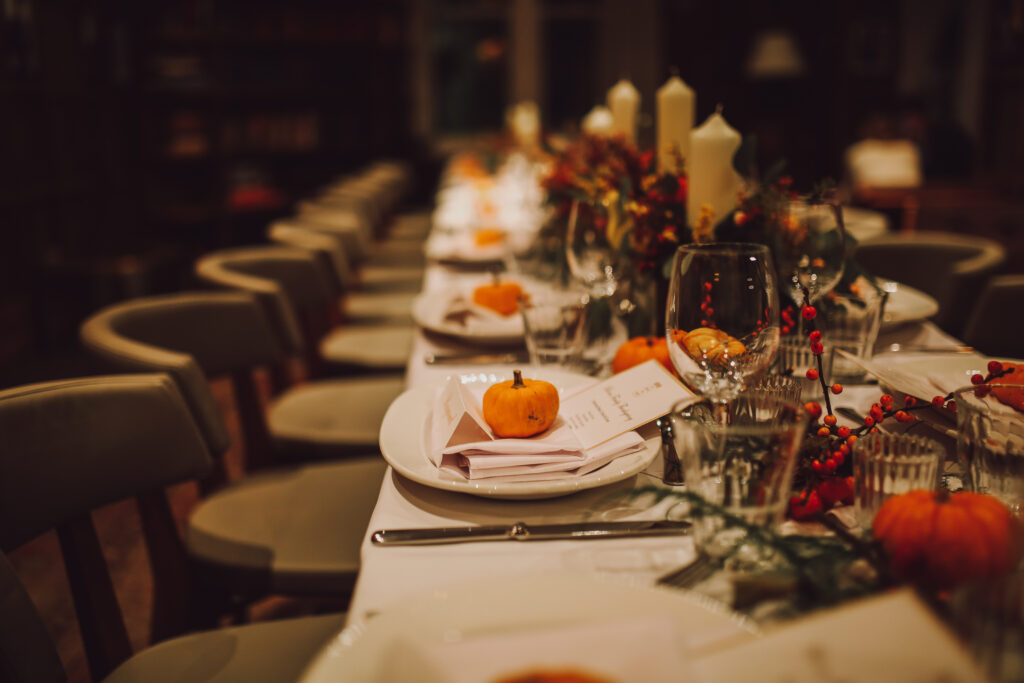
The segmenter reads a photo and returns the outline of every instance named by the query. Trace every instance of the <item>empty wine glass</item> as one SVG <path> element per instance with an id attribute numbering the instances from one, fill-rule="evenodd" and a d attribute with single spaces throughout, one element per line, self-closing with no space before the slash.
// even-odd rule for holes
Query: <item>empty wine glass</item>
<path id="1" fill-rule="evenodd" d="M 575 200 L 570 213 L 566 246 L 566 256 L 572 274 L 586 286 L 594 296 L 608 297 L 614 294 L 623 276 L 626 260 L 616 240 L 622 238 L 622 223 L 617 211 L 603 202 L 586 202 Z"/>
<path id="2" fill-rule="evenodd" d="M 763 373 L 775 359 L 780 340 L 779 302 L 771 253 L 765 245 L 741 243 L 686 244 L 678 248 L 674 258 L 669 288 L 666 316 L 666 333 L 671 360 L 683 381 L 694 391 L 717 403 L 724 403 L 738 396 L 749 379 Z"/>
<path id="3" fill-rule="evenodd" d="M 791 299 L 798 304 L 804 303 L 802 289 L 806 289 L 810 303 L 814 303 L 837 285 L 843 275 L 846 251 L 846 236 L 840 207 L 832 201 L 803 198 L 797 198 L 788 203 L 781 218 L 774 245 L 774 252 L 779 262 L 779 275 Z"/>

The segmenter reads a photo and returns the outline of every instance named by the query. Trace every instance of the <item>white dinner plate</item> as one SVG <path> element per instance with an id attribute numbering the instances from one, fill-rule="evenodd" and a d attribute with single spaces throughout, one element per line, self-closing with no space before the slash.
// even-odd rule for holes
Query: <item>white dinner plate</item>
<path id="1" fill-rule="evenodd" d="M 975 374 L 988 375 L 987 365 L 991 358 L 967 354 L 946 354 L 942 355 L 932 355 L 895 362 L 892 367 L 926 381 L 935 389 L 933 395 L 944 395 L 955 390 L 971 385 L 971 377 Z M 1000 358 L 998 360 L 1016 365 L 1024 363 L 1022 360 Z M 884 361 L 888 356 L 880 356 L 875 360 Z M 898 385 L 892 388 L 904 393 Z M 918 398 L 930 399 L 931 395 Z"/>
<path id="2" fill-rule="evenodd" d="M 892 281 L 881 281 L 881 286 L 889 295 L 885 305 L 883 316 L 883 326 L 894 326 L 910 322 L 923 321 L 939 312 L 939 304 L 934 298 L 927 294 L 910 286 Z"/>
<path id="3" fill-rule="evenodd" d="M 472 289 L 465 287 L 439 290 L 421 294 L 412 301 L 412 319 L 421 327 L 429 331 L 461 339 L 478 345 L 503 346 L 521 344 L 524 338 L 524 332 L 521 317 L 517 313 L 496 324 L 489 324 L 488 319 L 475 319 L 472 324 L 464 325 L 453 319 L 445 319 L 451 302 L 456 296 L 463 295 L 468 296 Z"/>
<path id="4" fill-rule="evenodd" d="M 533 482 L 523 481 L 503 481 L 496 479 L 469 480 L 437 468 L 428 456 L 427 430 L 437 390 L 433 385 L 409 389 L 394 400 L 384 417 L 380 432 L 380 447 L 384 458 L 402 476 L 430 487 L 485 497 L 509 499 L 536 499 L 557 497 L 621 481 L 643 471 L 660 453 L 660 434 L 657 429 L 650 428 L 639 430 L 646 439 L 645 449 L 615 459 L 603 467 L 582 476 Z M 553 368 L 544 368 L 544 378 L 561 391 L 597 381 L 590 377 Z M 488 385 L 509 379 L 507 369 L 499 371 L 484 369 L 477 372 L 458 375 L 463 383 L 484 383 Z"/>
<path id="5" fill-rule="evenodd" d="M 751 639 L 758 632 L 751 622 L 708 599 L 675 589 L 634 585 L 619 578 L 567 573 L 548 573 L 443 587 L 391 607 L 362 624 L 351 625 L 329 641 L 305 671 L 300 683 L 350 682 L 355 683 L 435 683 L 452 680 L 452 673 L 476 680 L 491 680 L 537 668 L 586 671 L 605 679 L 630 681 L 653 680 L 640 669 L 649 666 L 661 680 L 685 680 L 689 662 L 703 652 Z M 650 643 L 636 638 L 616 648 L 616 641 L 572 644 L 558 638 L 568 632 L 592 628 L 606 640 L 613 638 L 618 624 L 623 628 L 630 624 L 648 628 Z M 666 661 L 681 661 L 681 669 L 664 670 Z M 560 666 L 547 663 L 553 656 Z"/>
<path id="6" fill-rule="evenodd" d="M 469 266 L 481 268 L 495 266 L 504 266 L 507 255 L 507 247 L 503 244 L 476 246 L 472 233 L 465 231 L 451 233 L 438 232 L 431 235 L 428 239 L 425 246 L 426 257 L 441 264 Z"/>

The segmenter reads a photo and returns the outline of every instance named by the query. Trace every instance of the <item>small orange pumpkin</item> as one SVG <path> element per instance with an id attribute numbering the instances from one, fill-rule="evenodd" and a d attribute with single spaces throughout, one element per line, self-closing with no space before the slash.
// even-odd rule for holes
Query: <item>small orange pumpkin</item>
<path id="1" fill-rule="evenodd" d="M 616 374 L 653 358 L 675 374 L 674 368 L 669 357 L 667 343 L 665 337 L 635 337 L 623 343 L 617 350 L 612 363 L 612 372 Z"/>
<path id="2" fill-rule="evenodd" d="M 474 232 L 474 241 L 476 245 L 482 247 L 500 243 L 504 241 L 505 237 L 505 232 L 497 228 L 480 228 Z"/>
<path id="3" fill-rule="evenodd" d="M 558 414 L 559 404 L 558 390 L 551 384 L 542 380 L 524 379 L 520 370 L 514 370 L 514 379 L 496 384 L 488 388 L 483 397 L 483 415 L 485 420 L 497 436 L 505 438 L 524 438 L 546 431 L 553 423 Z"/>
<path id="4" fill-rule="evenodd" d="M 875 516 L 872 527 L 874 537 L 881 542 L 889 556 L 892 572 L 898 578 L 912 581 L 932 590 L 946 590 L 966 581 L 997 576 L 1008 573 L 1021 554 L 1013 515 L 1001 502 L 991 496 L 969 492 L 948 493 L 918 490 L 895 496 L 885 502 Z"/>
<path id="5" fill-rule="evenodd" d="M 494 282 L 476 287 L 473 293 L 473 302 L 496 312 L 504 316 L 512 315 L 518 311 L 518 302 L 523 293 L 521 286 L 517 283 L 510 281 L 501 282 L 496 277 Z"/>
<path id="6" fill-rule="evenodd" d="M 993 389 L 992 393 L 999 401 L 1020 411 L 1024 411 L 1024 386 L 1020 386 L 1020 388 L 1001 387 Z M 1024 385 L 1024 370 L 1024 366 L 1003 363 L 1004 369 L 1010 369 L 1009 373 L 999 378 L 992 381 L 992 384 L 1009 385 Z"/>

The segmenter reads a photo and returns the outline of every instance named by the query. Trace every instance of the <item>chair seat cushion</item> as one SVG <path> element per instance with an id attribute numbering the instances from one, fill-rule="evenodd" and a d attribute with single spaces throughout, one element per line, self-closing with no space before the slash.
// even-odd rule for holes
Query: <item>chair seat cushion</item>
<path id="1" fill-rule="evenodd" d="M 359 289 L 368 293 L 390 291 L 419 292 L 422 286 L 424 275 L 424 269 L 419 267 L 399 266 L 375 266 L 369 265 L 360 269 L 359 274 Z"/>
<path id="2" fill-rule="evenodd" d="M 105 683 L 178 683 L 182 681 L 197 683 L 272 682 L 297 680 L 311 661 L 328 641 L 343 629 L 345 614 L 329 615 L 270 621 L 192 634 L 166 641 L 144 650 L 125 662 L 105 679 Z"/>
<path id="3" fill-rule="evenodd" d="M 188 520 L 186 543 L 190 554 L 205 563 L 230 570 L 234 574 L 248 571 L 255 582 L 263 581 L 271 592 L 345 595 L 352 589 L 360 564 L 360 550 L 386 469 L 386 463 L 380 455 L 374 455 L 253 475 L 204 499 Z"/>
<path id="4" fill-rule="evenodd" d="M 343 305 L 344 314 L 347 320 L 356 322 L 363 321 L 375 321 L 412 324 L 411 308 L 417 294 L 409 292 L 368 294 L 354 293 L 346 296 Z"/>
<path id="5" fill-rule="evenodd" d="M 379 429 L 385 413 L 391 403 L 404 389 L 404 380 L 400 377 L 372 377 L 363 379 L 322 380 L 299 385 L 283 393 L 269 406 L 267 418 L 269 429 L 274 439 L 319 444 L 327 446 L 364 446 L 377 449 Z"/>
<path id="6" fill-rule="evenodd" d="M 385 370 L 401 370 L 406 367 L 412 348 L 415 337 L 415 328 L 404 326 L 370 326 L 344 326 L 328 334 L 321 342 L 319 348 L 321 356 L 329 362 Z"/>

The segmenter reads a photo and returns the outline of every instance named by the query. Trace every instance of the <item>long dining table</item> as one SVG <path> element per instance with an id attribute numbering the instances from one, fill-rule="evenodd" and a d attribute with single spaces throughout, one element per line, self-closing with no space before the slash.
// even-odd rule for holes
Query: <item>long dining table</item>
<path id="1" fill-rule="evenodd" d="M 447 490 L 411 481 L 388 467 L 362 546 L 362 566 L 348 614 L 349 624 L 360 624 L 418 594 L 475 581 L 499 580 L 536 572 L 569 572 L 618 576 L 642 584 L 653 584 L 658 577 L 693 560 L 696 554 L 690 536 L 609 538 L 598 540 L 558 540 L 525 543 L 498 541 L 416 546 L 386 547 L 373 544 L 371 537 L 375 530 L 527 523 L 557 523 L 593 520 L 665 518 L 666 502 L 653 506 L 637 489 L 663 485 L 661 456 L 656 458 L 646 470 L 619 482 L 564 496 L 531 500 L 510 500 Z M 515 365 L 427 364 L 427 355 L 456 352 L 487 351 L 458 340 L 440 336 L 420 329 L 414 342 L 406 373 L 408 389 L 438 386 L 448 377 L 487 371 L 510 375 Z M 877 345 L 882 357 L 898 361 L 940 356 L 902 351 L 892 353 L 885 351 L 896 342 L 906 347 L 948 347 L 959 343 L 927 320 L 915 320 L 881 331 Z M 424 296 L 436 296 L 449 289 L 479 279 L 481 275 L 431 262 L 426 269 L 422 292 Z M 848 386 L 832 403 L 865 412 L 881 393 L 877 383 Z M 423 426 L 412 421 L 402 427 L 418 434 Z M 839 421 L 855 426 L 842 416 Z"/>

